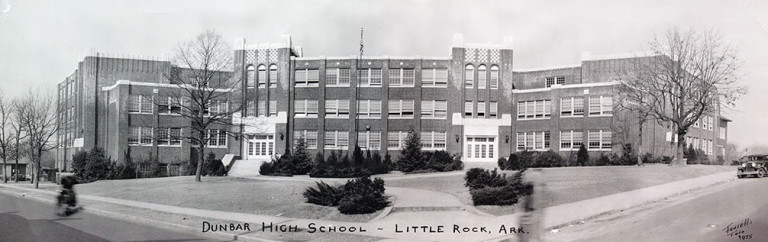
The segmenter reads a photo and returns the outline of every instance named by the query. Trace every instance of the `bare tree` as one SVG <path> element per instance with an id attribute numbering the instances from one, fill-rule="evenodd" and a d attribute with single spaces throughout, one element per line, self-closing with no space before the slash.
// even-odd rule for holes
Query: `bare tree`
<path id="1" fill-rule="evenodd" d="M 34 166 L 34 180 L 35 188 L 39 188 L 39 183 L 42 167 L 41 165 L 43 153 L 51 150 L 55 148 L 55 144 L 51 143 L 50 140 L 56 133 L 58 129 L 55 112 L 54 100 L 50 94 L 44 95 L 30 91 L 18 101 L 19 113 L 19 121 L 20 127 L 26 132 L 27 153 Z"/>
<path id="2" fill-rule="evenodd" d="M 684 31 L 675 28 L 668 31 L 663 38 L 656 38 L 649 44 L 654 56 L 636 59 L 632 71 L 633 75 L 621 80 L 625 90 L 634 90 L 625 98 L 639 106 L 639 110 L 647 110 L 650 116 L 662 123 L 667 123 L 677 136 L 676 159 L 673 165 L 686 165 L 683 160 L 684 140 L 689 128 L 705 114 L 719 112 L 719 106 L 732 106 L 739 97 L 746 93 L 746 89 L 738 85 L 736 74 L 739 62 L 734 49 L 723 42 L 719 34 L 710 30 L 702 32 Z"/>
<path id="3" fill-rule="evenodd" d="M 198 35 L 195 39 L 178 44 L 172 60 L 174 65 L 166 76 L 172 84 L 177 84 L 175 90 L 166 91 L 166 95 L 172 97 L 180 108 L 178 114 L 189 120 L 189 134 L 182 137 L 196 145 L 197 155 L 196 181 L 200 182 L 206 147 L 209 141 L 217 139 L 208 130 L 214 128 L 224 130 L 232 125 L 232 114 L 242 111 L 240 98 L 235 97 L 240 86 L 240 78 L 235 78 L 232 72 L 233 56 L 231 47 L 223 40 L 222 36 L 213 31 L 207 31 Z"/>
<path id="4" fill-rule="evenodd" d="M 625 85 L 621 85 L 618 87 L 620 100 L 616 105 L 617 111 L 625 111 L 629 122 L 626 126 L 633 126 L 636 124 L 638 129 L 637 138 L 637 146 L 636 150 L 637 158 L 637 164 L 642 166 L 643 146 L 643 128 L 649 119 L 652 110 L 648 103 L 649 97 L 646 96 L 645 91 L 633 86 Z M 626 72 L 622 75 L 626 77 Z"/>
<path id="5" fill-rule="evenodd" d="M 725 158 L 725 164 L 722 165 L 728 165 L 732 163 L 734 161 L 738 161 L 741 157 L 745 155 L 746 151 L 745 149 L 740 149 L 737 145 L 732 143 L 728 143 L 726 146 L 725 151 L 725 155 L 724 160 Z"/>
<path id="6" fill-rule="evenodd" d="M 12 103 L 7 101 L 1 89 L 0 92 L 0 157 L 2 157 L 3 163 L 2 162 L 3 182 L 7 183 L 8 178 L 7 169 L 7 159 L 9 158 L 10 152 L 9 148 L 11 148 L 10 142 L 12 142 L 11 136 L 10 123 L 11 119 L 10 118 L 12 111 Z"/>

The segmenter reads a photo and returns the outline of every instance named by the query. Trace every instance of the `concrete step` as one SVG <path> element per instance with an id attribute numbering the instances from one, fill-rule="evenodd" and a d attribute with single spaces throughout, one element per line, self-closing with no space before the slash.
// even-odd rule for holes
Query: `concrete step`
<path id="1" fill-rule="evenodd" d="M 266 160 L 235 160 L 234 163 L 228 173 L 228 176 L 241 177 L 252 176 L 256 176 L 260 175 L 259 171 L 260 167 Z"/>

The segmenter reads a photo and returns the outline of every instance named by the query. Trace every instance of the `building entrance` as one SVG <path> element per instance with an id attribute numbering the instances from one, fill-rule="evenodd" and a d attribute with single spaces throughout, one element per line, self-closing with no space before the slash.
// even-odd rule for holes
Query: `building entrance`
<path id="1" fill-rule="evenodd" d="M 246 141 L 247 152 L 246 153 L 247 157 L 245 158 L 249 160 L 256 159 L 270 159 L 274 154 L 274 145 L 275 147 L 274 135 L 258 134 L 256 135 L 248 135 L 248 139 Z"/>
<path id="2" fill-rule="evenodd" d="M 465 160 L 468 161 L 495 162 L 497 157 L 496 137 L 482 136 L 467 136 L 465 144 Z"/>

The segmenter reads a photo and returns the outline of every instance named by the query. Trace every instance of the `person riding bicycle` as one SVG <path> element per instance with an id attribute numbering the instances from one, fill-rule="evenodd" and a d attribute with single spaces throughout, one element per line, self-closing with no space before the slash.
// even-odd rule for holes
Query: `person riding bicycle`
<path id="1" fill-rule="evenodd" d="M 57 197 L 57 203 L 58 215 L 65 216 L 70 215 L 74 213 L 78 210 L 76 194 L 73 187 L 77 183 L 76 179 L 72 176 L 65 176 L 61 178 L 62 189 L 60 193 Z M 64 205 L 64 207 L 61 206 Z"/>

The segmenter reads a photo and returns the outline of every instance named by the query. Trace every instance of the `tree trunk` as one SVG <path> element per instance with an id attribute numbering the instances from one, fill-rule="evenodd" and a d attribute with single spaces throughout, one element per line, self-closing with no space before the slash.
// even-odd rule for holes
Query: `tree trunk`
<path id="1" fill-rule="evenodd" d="M 16 174 L 11 174 L 17 177 L 14 177 L 15 183 L 18 183 L 18 179 L 19 161 L 19 155 L 20 157 L 19 150 L 19 142 L 20 144 L 19 135 L 21 135 L 17 132 L 16 140 L 15 153 L 15 166 Z"/>
<path id="2" fill-rule="evenodd" d="M 38 189 L 39 187 L 39 183 L 41 171 L 41 155 L 37 155 L 39 156 L 35 158 L 36 162 L 35 163 L 35 168 L 34 183 L 35 189 Z"/>
<path id="3" fill-rule="evenodd" d="M 2 169 L 3 173 L 3 177 L 4 183 L 7 183 L 8 178 L 7 175 L 7 157 L 3 157 L 3 165 Z"/>
<path id="4" fill-rule="evenodd" d="M 199 145 L 198 160 L 198 164 L 196 170 L 196 178 L 195 178 L 197 182 L 201 182 L 201 177 L 202 169 L 204 158 L 204 146 L 201 140 L 201 144 Z"/>
<path id="5" fill-rule="evenodd" d="M 684 166 L 687 165 L 687 161 L 684 160 L 684 145 L 683 141 L 686 133 L 678 133 L 676 148 L 675 166 L 676 165 Z"/>
<path id="6" fill-rule="evenodd" d="M 636 152 L 637 154 L 637 164 L 638 166 L 642 166 L 643 164 L 642 157 L 643 137 L 643 133 L 642 135 L 643 129 L 643 124 L 644 122 L 642 118 L 639 124 L 639 136 L 638 134 L 639 140 Z"/>

